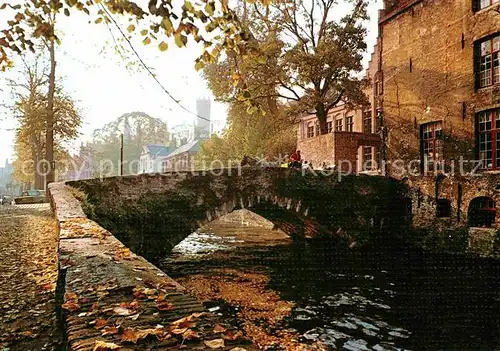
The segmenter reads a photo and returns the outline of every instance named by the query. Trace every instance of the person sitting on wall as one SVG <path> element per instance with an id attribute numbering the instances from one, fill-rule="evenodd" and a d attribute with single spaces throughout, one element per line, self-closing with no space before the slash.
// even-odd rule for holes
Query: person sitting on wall
<path id="1" fill-rule="evenodd" d="M 300 150 L 295 151 L 290 157 L 290 168 L 300 168 L 302 167 Z"/>

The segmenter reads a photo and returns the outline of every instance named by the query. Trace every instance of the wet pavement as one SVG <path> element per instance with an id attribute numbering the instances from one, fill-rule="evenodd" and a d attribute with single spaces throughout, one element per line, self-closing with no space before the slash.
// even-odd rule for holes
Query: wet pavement
<path id="1" fill-rule="evenodd" d="M 52 217 L 48 204 L 27 207 L 4 205 L 0 206 L 0 350 L 4 351 L 25 350 L 58 350 L 62 342 L 62 334 L 57 325 L 55 295 L 57 275 L 57 231 L 56 222 Z"/>
<path id="2" fill-rule="evenodd" d="M 186 287 L 210 308 L 232 323 L 237 324 L 262 348 L 296 350 L 302 349 L 387 350 L 493 350 L 500 348 L 500 290 L 499 261 L 467 258 L 460 256 L 426 254 L 416 251 L 386 252 L 375 250 L 345 251 L 327 243 L 293 242 L 279 232 L 213 222 L 210 227 L 192 235 L 174 249 L 173 253 L 162 262 L 161 269 Z"/>

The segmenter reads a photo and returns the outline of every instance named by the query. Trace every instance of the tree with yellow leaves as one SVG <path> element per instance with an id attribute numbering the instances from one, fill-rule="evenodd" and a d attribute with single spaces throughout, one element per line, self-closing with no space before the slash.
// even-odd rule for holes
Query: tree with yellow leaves
<path id="1" fill-rule="evenodd" d="M 47 122 L 46 115 L 48 100 L 47 95 L 48 73 L 49 69 L 44 63 L 42 57 L 38 56 L 31 61 L 23 59 L 24 67 L 22 73 L 23 77 L 21 81 L 9 81 L 15 103 L 11 108 L 13 114 L 19 124 L 16 133 L 15 146 L 16 160 L 14 164 L 14 178 L 21 182 L 34 182 L 36 189 L 43 189 L 45 181 L 44 177 L 48 172 L 49 165 L 45 162 L 46 144 L 46 138 Z M 72 98 L 63 92 L 61 88 L 57 88 L 54 93 L 54 117 L 53 124 L 55 160 L 60 161 L 68 156 L 64 148 L 67 142 L 76 138 L 81 124 L 81 118 L 77 108 Z"/>

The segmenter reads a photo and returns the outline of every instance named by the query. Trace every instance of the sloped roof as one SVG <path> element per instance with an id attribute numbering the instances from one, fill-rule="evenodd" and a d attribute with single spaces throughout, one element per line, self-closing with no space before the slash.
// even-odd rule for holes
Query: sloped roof
<path id="1" fill-rule="evenodd" d="M 150 153 L 154 156 L 163 157 L 168 156 L 171 152 L 175 150 L 175 148 L 169 147 L 162 145 L 158 145 L 150 144 L 152 145 L 147 145 L 144 147 L 146 151 Z"/>
<path id="2" fill-rule="evenodd" d="M 169 158 L 186 152 L 199 152 L 200 148 L 200 140 L 195 140 L 193 141 L 188 143 L 178 148 L 174 151 L 168 155 Z"/>

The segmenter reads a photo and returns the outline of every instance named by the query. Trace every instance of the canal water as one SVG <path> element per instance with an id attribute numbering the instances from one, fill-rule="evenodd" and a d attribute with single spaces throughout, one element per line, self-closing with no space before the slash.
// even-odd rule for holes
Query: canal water
<path id="1" fill-rule="evenodd" d="M 164 259 L 160 266 L 165 272 L 185 286 L 209 308 L 230 324 L 236 325 L 262 348 L 282 350 L 500 350 L 500 292 L 499 263 L 492 260 L 466 258 L 462 256 L 426 254 L 406 249 L 389 252 L 378 249 L 352 251 L 323 242 L 293 242 L 279 231 L 215 222 L 193 234 L 175 248 L 172 254 Z"/>

